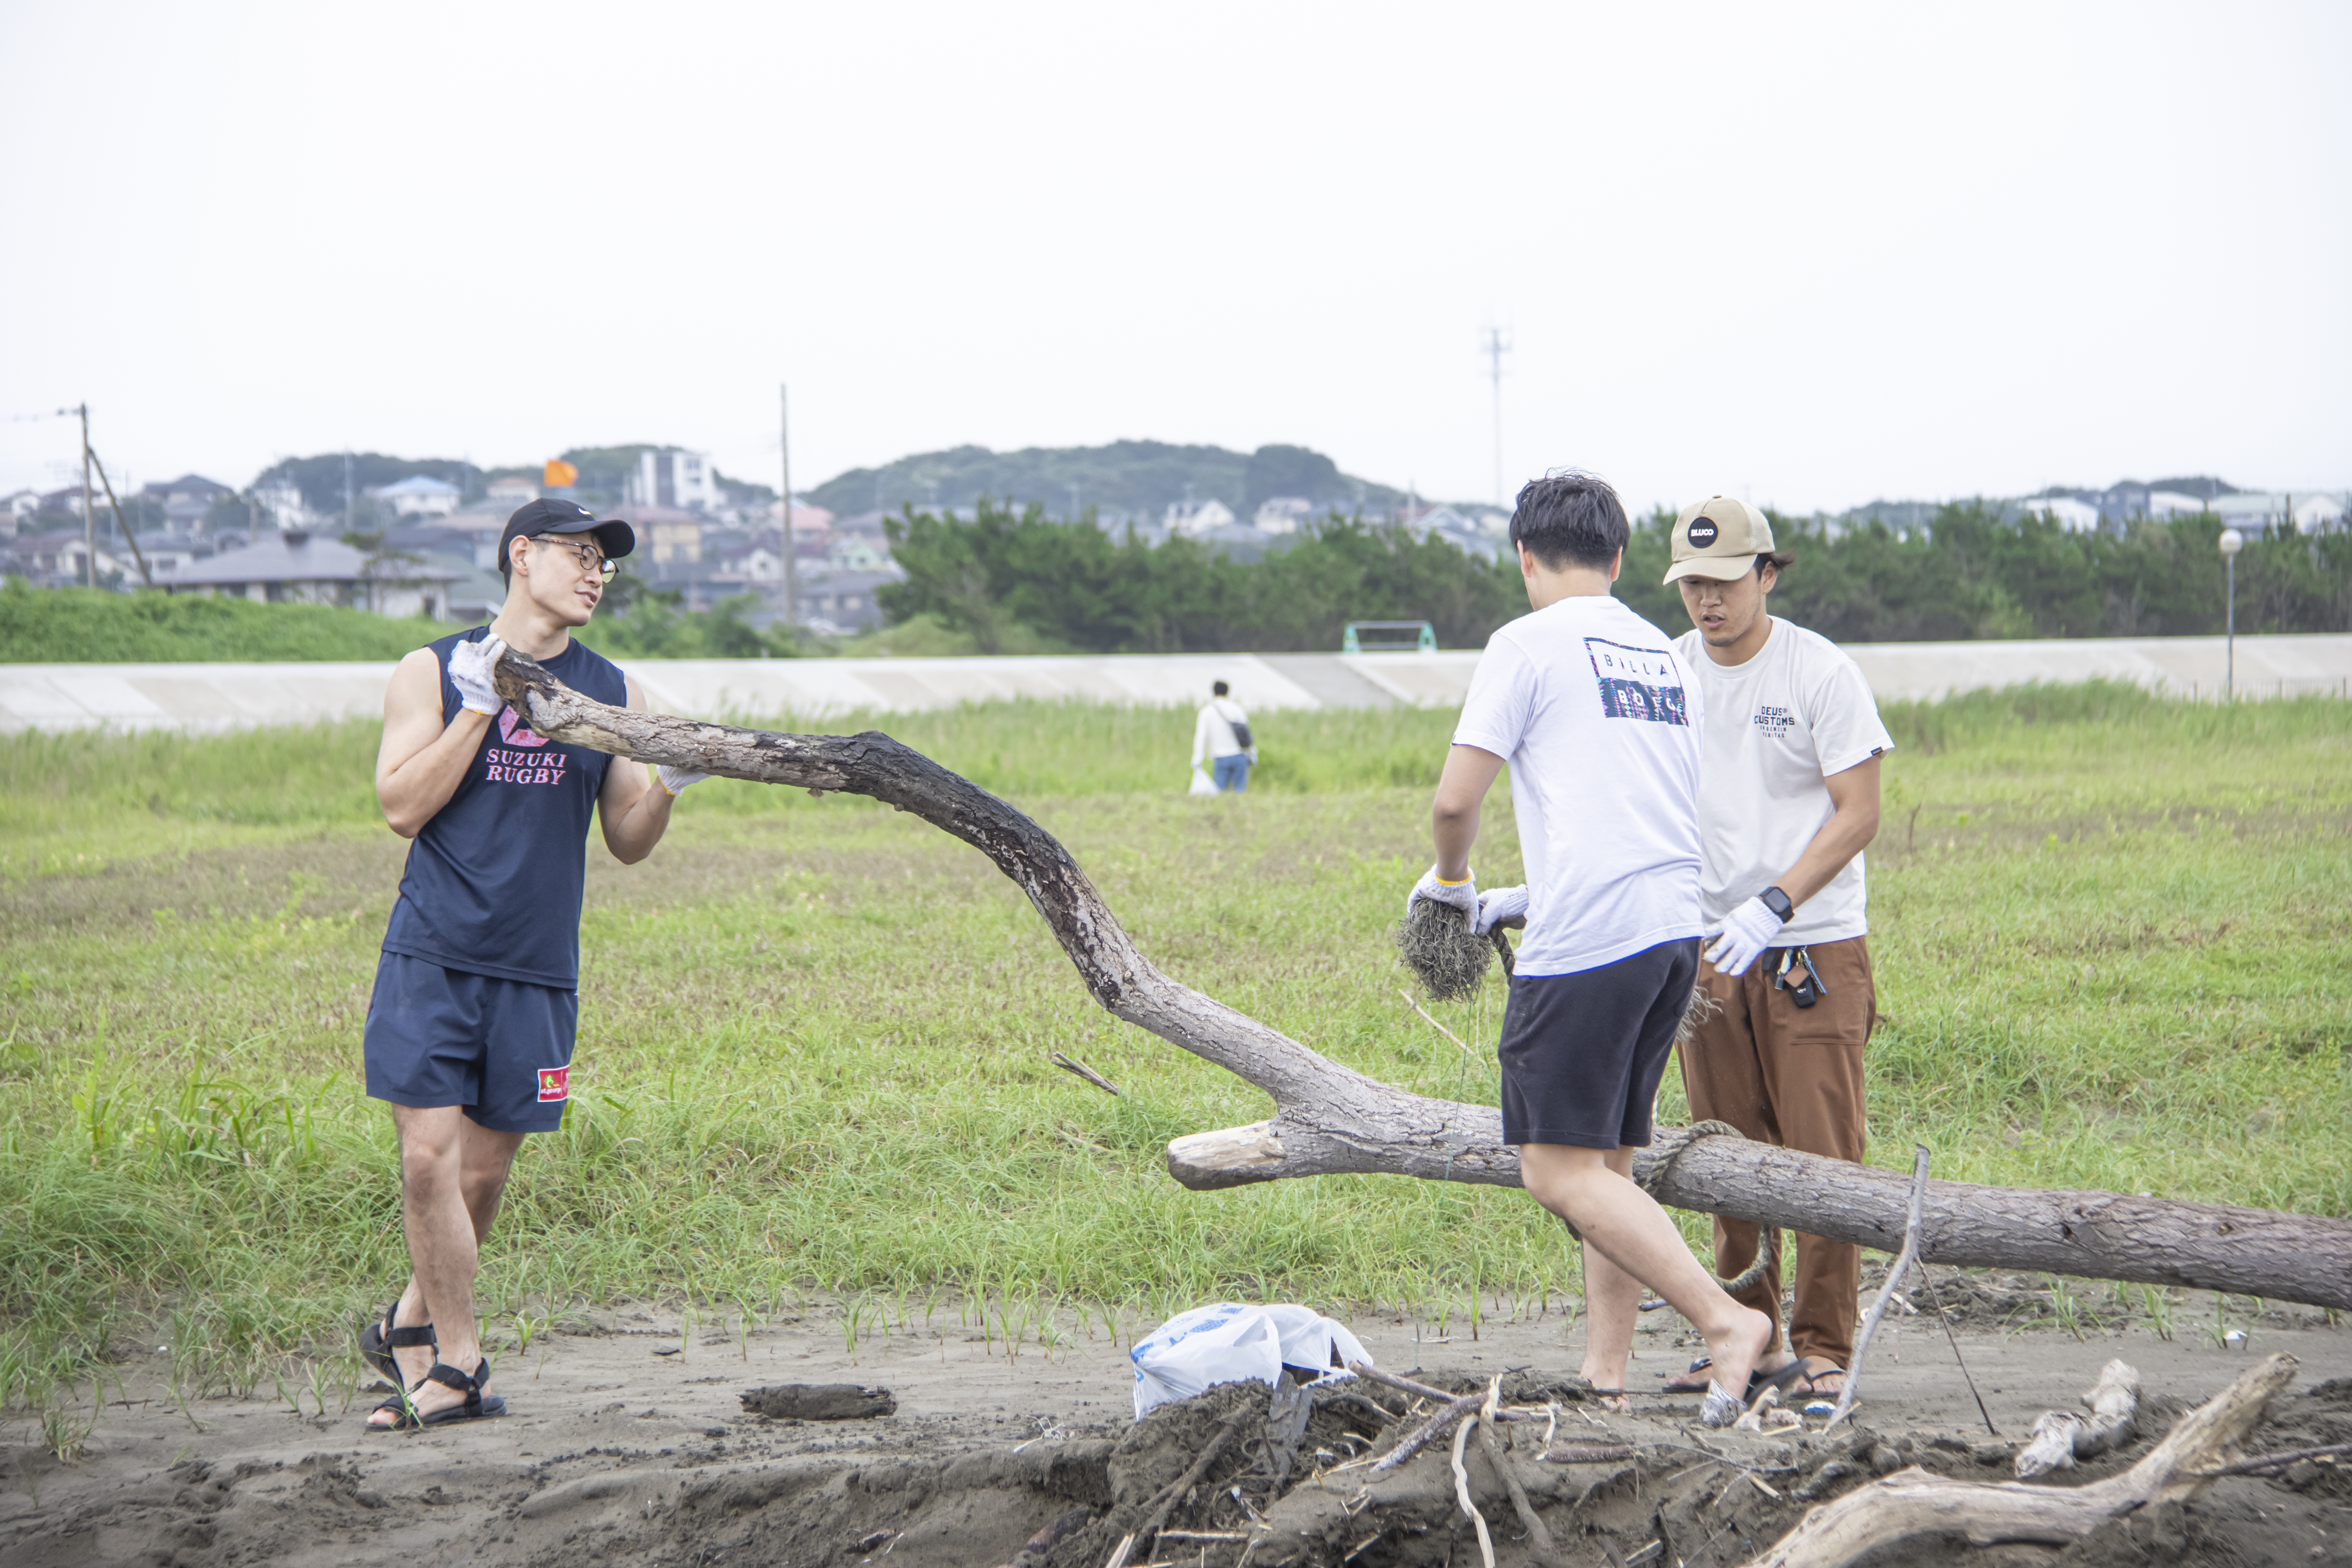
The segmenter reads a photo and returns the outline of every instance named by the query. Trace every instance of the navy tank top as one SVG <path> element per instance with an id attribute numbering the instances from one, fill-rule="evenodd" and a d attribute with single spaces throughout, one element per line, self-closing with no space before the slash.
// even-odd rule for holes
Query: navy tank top
<path id="1" fill-rule="evenodd" d="M 532 732 L 510 704 L 496 716 L 457 791 L 413 839 L 383 949 L 469 973 L 568 990 L 577 989 L 586 837 L 612 754 L 553 742 Z M 621 669 L 575 639 L 543 667 L 564 684 L 602 703 L 625 705 L 627 687 Z M 487 626 L 451 635 L 430 645 L 439 665 L 445 726 L 460 711 L 461 698 L 448 678 L 447 661 L 456 645 L 486 637 Z"/>

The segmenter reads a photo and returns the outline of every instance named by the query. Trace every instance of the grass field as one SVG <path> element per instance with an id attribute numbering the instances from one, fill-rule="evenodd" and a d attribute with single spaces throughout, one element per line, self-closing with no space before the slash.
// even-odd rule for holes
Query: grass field
<path id="1" fill-rule="evenodd" d="M 685 796 L 668 841 L 634 869 L 591 847 L 579 1063 L 566 1130 L 528 1147 L 481 1285 L 483 1308 L 521 1333 L 583 1301 L 660 1297 L 709 1312 L 766 1311 L 806 1290 L 847 1293 L 886 1313 L 947 1290 L 1015 1318 L 1055 1301 L 1143 1319 L 1226 1293 L 1478 1311 L 1577 1279 L 1560 1229 L 1517 1193 L 1360 1177 L 1193 1194 L 1164 1175 L 1167 1139 L 1264 1115 L 1254 1090 L 1096 1010 L 1030 908 L 982 858 L 919 822 L 857 801 L 716 781 Z M 373 816 L 372 725 L 214 739 L 74 736 L 0 742 L 0 1406 L 50 1408 L 103 1368 L 110 1339 L 152 1331 L 185 1390 L 265 1383 L 300 1357 L 341 1358 L 352 1321 L 403 1275 L 389 1120 L 358 1090 L 360 1024 L 403 847 Z M 2316 700 L 2223 710 L 2082 687 L 1893 710 L 1886 825 L 1870 859 L 1882 1026 L 1872 1047 L 1874 1156 L 1902 1166 L 1916 1139 L 1954 1179 L 2133 1190 L 2345 1215 L 2352 1195 L 2352 705 Z M 1247 798 L 1184 798 L 1188 714 L 1009 705 L 879 723 L 1016 803 L 1061 837 L 1162 968 L 1356 1068 L 1421 1091 L 1476 1100 L 1495 1091 L 1491 1058 L 1466 1058 L 1405 1007 L 1387 932 L 1427 853 L 1426 808 L 1452 717 L 1439 712 L 1268 717 L 1262 768 Z M 1488 885 L 1517 879 L 1510 816 L 1499 792 L 1478 866 Z M 1500 979 L 1477 999 L 1433 1011 L 1482 1047 L 1499 1023 Z M 1047 1064 L 1057 1048 L 1090 1062 L 1129 1091 L 1114 1100 Z"/>

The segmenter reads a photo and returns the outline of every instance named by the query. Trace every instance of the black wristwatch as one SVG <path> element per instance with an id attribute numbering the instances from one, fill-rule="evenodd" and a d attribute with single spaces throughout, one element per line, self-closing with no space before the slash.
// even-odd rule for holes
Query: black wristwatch
<path id="1" fill-rule="evenodd" d="M 1786 893 L 1779 886 L 1771 886 L 1758 895 L 1758 900 L 1769 910 L 1784 924 L 1792 917 L 1793 905 Z"/>

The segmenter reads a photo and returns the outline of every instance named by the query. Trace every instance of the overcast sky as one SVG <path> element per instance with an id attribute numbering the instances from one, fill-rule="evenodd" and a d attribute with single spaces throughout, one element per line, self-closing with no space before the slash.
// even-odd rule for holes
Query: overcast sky
<path id="1" fill-rule="evenodd" d="M 2210 471 L 2248 488 L 2352 484 L 2352 5 L 1604 6 L 588 5 L 206 5 L 8 1 L 0 15 L 0 489 L 66 483 L 77 450 L 68 423 L 17 418 L 88 398 L 100 456 L 142 480 L 194 469 L 240 486 L 275 458 L 351 447 L 520 464 L 581 443 L 677 442 L 773 483 L 777 382 L 790 381 L 797 485 L 926 448 L 1162 441 L 1313 446 L 1357 474 L 1455 499 L 1495 489 L 1485 326 L 1511 329 L 1501 397 L 1507 482 L 1571 462 L 1607 474 L 1638 504 L 1726 491 L 1798 510 Z"/>

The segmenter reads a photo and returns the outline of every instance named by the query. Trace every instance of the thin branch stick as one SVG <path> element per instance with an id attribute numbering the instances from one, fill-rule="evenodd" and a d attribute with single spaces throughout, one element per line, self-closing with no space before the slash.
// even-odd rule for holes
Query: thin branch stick
<path id="1" fill-rule="evenodd" d="M 1144 1525 L 1123 1538 L 1106 1568 L 1121 1568 L 1137 1542 L 1150 1538 L 1156 1533 L 1178 1501 L 1199 1481 L 1252 1412 L 1246 1405 L 1227 1415 L 1189 1469 L 1154 1499 L 1156 1504 Z"/>
<path id="2" fill-rule="evenodd" d="M 1948 1316 L 1942 1307 L 1928 1268 L 1923 1261 L 1918 1267 L 1937 1315 L 1943 1323 L 1955 1357 L 1990 1435 L 1996 1437 L 2000 1436 L 1967 1367 Z"/>
<path id="3" fill-rule="evenodd" d="M 1875 1330 L 1897 1288 L 1917 1256 L 1930 1152 L 1926 1145 L 1915 1145 L 1915 1167 L 1904 1244 L 1861 1328 L 1853 1356 L 1843 1380 L 1843 1387 L 1824 1430 L 1832 1429 L 1850 1415 L 1856 1399 L 1863 1360 Z"/>
<path id="4" fill-rule="evenodd" d="M 2279 1469 L 2305 1459 L 2314 1460 L 2352 1455 L 2352 1442 L 2281 1452 L 2244 1460 L 2200 1473 L 2212 1478 L 2259 1474 L 2274 1469 Z"/>
<path id="5" fill-rule="evenodd" d="M 1494 1377 L 1477 1425 L 1477 1433 L 1494 1468 L 1501 1476 L 1513 1505 L 1527 1533 L 1535 1561 L 1548 1568 L 1560 1568 L 1561 1562 L 1549 1530 L 1535 1510 L 1490 1422 L 1498 1406 L 1500 1374 Z"/>
<path id="6" fill-rule="evenodd" d="M 1371 1474 L 1383 1474 L 1402 1465 L 1463 1417 L 1475 1414 L 1482 1402 L 1483 1395 L 1473 1394 L 1452 1400 L 1435 1412 L 1417 1429 L 1373 1465 Z"/>
<path id="7" fill-rule="evenodd" d="M 1638 1458 L 1640 1450 L 1633 1445 L 1570 1444 L 1547 1447 L 1540 1457 L 1542 1462 L 1575 1464 L 1619 1462 Z"/>
<path id="8" fill-rule="evenodd" d="M 1451 1459 L 1459 1507 L 1474 1524 L 1485 1568 L 1495 1568 L 1495 1557 L 1492 1541 L 1486 1522 L 1472 1500 L 1464 1458 L 1465 1443 L 1470 1428 L 1478 1424 L 1475 1411 L 1456 1428 L 1453 1442 Z"/>
<path id="9" fill-rule="evenodd" d="M 1115 1097 L 1123 1097 L 1123 1091 L 1115 1084 L 1088 1066 L 1058 1051 L 1049 1053 L 1049 1061 L 1054 1065 L 1072 1073 L 1097 1088 Z"/>
<path id="10" fill-rule="evenodd" d="M 1408 992 L 1400 987 L 1399 994 L 1415 1012 L 1443 1034 L 1467 1056 L 1476 1058 L 1477 1053 L 1474 1051 L 1447 1027 L 1426 1012 Z"/>

